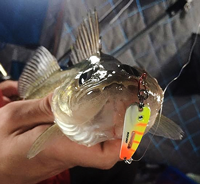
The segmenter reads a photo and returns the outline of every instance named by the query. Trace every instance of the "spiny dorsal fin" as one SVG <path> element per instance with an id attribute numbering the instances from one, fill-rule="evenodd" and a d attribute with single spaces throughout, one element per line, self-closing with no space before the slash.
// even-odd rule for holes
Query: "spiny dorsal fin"
<path id="1" fill-rule="evenodd" d="M 99 55 L 101 47 L 99 32 L 99 25 L 97 13 L 96 11 L 93 12 L 89 13 L 86 19 L 84 19 L 82 24 L 79 26 L 78 35 L 76 40 L 71 49 L 72 50 L 71 55 L 71 59 L 74 65 L 75 64 L 81 62 L 82 60 L 87 59 L 91 56 L 95 54 Z"/>
<path id="2" fill-rule="evenodd" d="M 184 133 L 180 126 L 173 122 L 173 121 L 162 115 L 161 116 L 160 120 L 159 118 L 159 114 L 156 119 L 154 124 L 149 131 L 149 133 L 154 134 L 152 135 L 160 136 L 174 140 L 181 140 L 183 136 Z"/>
<path id="3" fill-rule="evenodd" d="M 60 68 L 55 57 L 51 55 L 51 54 L 45 47 L 41 46 L 36 51 L 34 55 L 27 64 L 24 69 L 20 77 L 18 84 L 18 88 L 20 97 L 25 99 L 26 98 L 33 92 L 37 89 L 40 84 L 41 84 L 55 72 L 56 72 L 61 69 Z"/>

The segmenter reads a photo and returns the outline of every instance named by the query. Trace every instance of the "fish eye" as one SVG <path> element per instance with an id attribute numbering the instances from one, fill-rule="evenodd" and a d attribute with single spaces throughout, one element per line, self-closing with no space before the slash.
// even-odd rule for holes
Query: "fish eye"
<path id="1" fill-rule="evenodd" d="M 120 64 L 120 68 L 124 70 L 126 72 L 131 75 L 133 75 L 137 77 L 141 76 L 140 75 L 139 73 L 135 68 L 125 64 L 121 65 Z"/>
<path id="2" fill-rule="evenodd" d="M 90 79 L 93 73 L 93 69 L 89 69 L 91 70 L 88 70 L 81 74 L 81 75 L 79 79 L 79 85 L 81 85 L 85 83 L 86 81 Z"/>

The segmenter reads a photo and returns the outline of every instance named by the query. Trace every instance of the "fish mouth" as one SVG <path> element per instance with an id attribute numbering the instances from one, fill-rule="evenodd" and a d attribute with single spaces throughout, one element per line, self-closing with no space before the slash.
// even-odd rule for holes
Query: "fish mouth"
<path id="1" fill-rule="evenodd" d="M 134 93 L 137 91 L 138 83 L 138 79 L 134 77 L 127 75 L 122 76 L 117 74 L 118 75 L 114 74 L 116 75 L 111 77 L 106 77 L 106 78 L 95 83 L 92 83 L 88 85 L 83 85 L 81 90 L 78 91 L 76 97 L 79 100 L 77 101 L 81 100 L 81 98 L 85 96 L 86 98 L 91 97 L 91 98 L 96 95 L 100 95 L 102 93 L 109 94 L 113 92 L 122 92 L 128 91 L 132 93 Z"/>
<path id="2" fill-rule="evenodd" d="M 130 92 L 131 93 L 137 93 L 138 89 L 138 87 L 137 83 L 130 82 L 124 83 L 123 83 L 114 82 L 104 87 L 103 90 L 108 91 L 112 91 L 110 92 L 114 91 L 112 92 L 117 92 L 117 91 L 122 93 L 126 91 Z"/>
<path id="3" fill-rule="evenodd" d="M 118 90 L 123 90 L 123 88 L 127 89 L 131 89 L 130 90 L 137 87 L 136 85 L 132 84 L 127 84 L 119 83 L 115 82 L 117 83 L 113 83 L 104 87 L 104 90 L 111 89 L 109 88 L 114 88 Z"/>

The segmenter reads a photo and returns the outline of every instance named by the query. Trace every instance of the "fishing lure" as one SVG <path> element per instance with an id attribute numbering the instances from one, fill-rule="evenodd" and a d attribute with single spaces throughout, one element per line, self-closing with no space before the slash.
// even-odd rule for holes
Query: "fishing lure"
<path id="1" fill-rule="evenodd" d="M 145 101 L 148 97 L 148 92 L 145 85 L 144 80 L 146 77 L 146 73 L 143 73 L 138 82 L 138 95 L 139 103 L 132 104 L 132 105 L 127 108 L 125 115 L 124 121 L 124 125 L 122 139 L 120 154 L 120 158 L 126 162 L 127 163 L 131 163 L 133 154 L 135 153 L 141 141 L 144 134 L 150 118 L 151 112 L 150 108 L 148 105 L 144 105 L 144 99 Z M 141 85 L 143 85 L 144 89 L 141 89 Z"/>

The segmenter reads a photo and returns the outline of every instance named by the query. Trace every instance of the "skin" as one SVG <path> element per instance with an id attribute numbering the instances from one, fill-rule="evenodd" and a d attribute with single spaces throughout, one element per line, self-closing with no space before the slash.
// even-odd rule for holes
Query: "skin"
<path id="1" fill-rule="evenodd" d="M 17 96 L 18 95 L 17 84 L 18 86 L 17 82 L 11 81 L 10 80 L 5 82 L 0 83 L 0 89 L 3 96 L 0 100 L 1 107 L 2 106 L 3 106 L 11 102 L 11 99 L 9 99 L 13 96 Z"/>
<path id="2" fill-rule="evenodd" d="M 7 81 L 0 84 L 0 88 L 3 94 L 3 98 L 6 105 L 0 109 L 0 151 L 0 180 L 2 184 L 6 183 L 21 184 L 30 183 L 28 184 L 36 183 L 55 175 L 67 169 L 75 166 L 92 167 L 103 169 L 110 169 L 118 160 L 121 140 L 109 141 L 90 147 L 83 146 L 71 141 L 65 136 L 55 141 L 54 145 L 50 146 L 35 157 L 30 160 L 26 158 L 27 153 L 36 138 L 47 128 L 51 125 L 54 119 L 51 109 L 51 100 L 52 94 L 42 99 L 11 102 L 10 97 L 17 94 L 17 83 L 12 81 Z"/>

